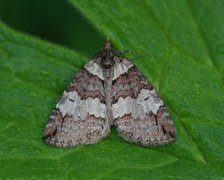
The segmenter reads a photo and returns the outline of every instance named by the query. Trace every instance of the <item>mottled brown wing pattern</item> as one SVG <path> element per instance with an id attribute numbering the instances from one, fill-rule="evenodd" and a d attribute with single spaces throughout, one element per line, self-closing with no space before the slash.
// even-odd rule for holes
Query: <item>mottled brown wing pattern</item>
<path id="1" fill-rule="evenodd" d="M 166 107 L 157 94 L 155 90 L 152 86 L 140 72 L 134 66 L 129 68 L 128 72 L 124 73 L 114 80 L 113 85 L 113 103 L 112 107 L 114 122 L 120 136 L 129 141 L 146 146 L 151 146 L 156 145 L 167 144 L 175 139 L 175 129 L 172 121 Z"/>
<path id="2" fill-rule="evenodd" d="M 134 65 L 127 60 L 120 57 L 118 51 L 113 48 L 109 42 L 107 42 L 98 57 L 86 64 L 82 70 L 78 73 L 68 88 L 63 94 L 60 100 L 53 111 L 43 134 L 44 140 L 48 143 L 60 147 L 76 146 L 80 144 L 92 144 L 97 142 L 104 137 L 110 132 L 110 126 L 115 125 L 120 136 L 129 141 L 146 146 L 151 146 L 165 144 L 173 141 L 176 135 L 176 131 L 166 107 L 151 84 L 146 79 L 137 69 Z"/>
<path id="3" fill-rule="evenodd" d="M 104 99 L 104 94 L 103 81 L 97 76 L 90 73 L 87 69 L 83 68 L 77 75 L 70 85 L 66 91 L 64 91 L 63 95 L 53 111 L 51 116 L 45 129 L 43 137 L 46 142 L 59 147 L 63 147 L 76 146 L 80 144 L 92 144 L 97 142 L 104 137 L 109 133 L 109 128 L 106 120 L 107 116 L 106 107 Z"/>

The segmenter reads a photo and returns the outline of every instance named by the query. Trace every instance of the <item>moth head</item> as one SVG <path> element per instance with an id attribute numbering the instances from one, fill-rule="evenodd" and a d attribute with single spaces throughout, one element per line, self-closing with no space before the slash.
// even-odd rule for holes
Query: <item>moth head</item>
<path id="1" fill-rule="evenodd" d="M 110 40 L 107 40 L 104 46 L 104 50 L 111 50 L 112 48 L 112 46 L 110 42 L 108 41 Z"/>
<path id="2" fill-rule="evenodd" d="M 117 57 L 118 55 L 118 51 L 112 47 L 111 43 L 108 41 L 107 41 L 104 46 L 104 47 L 99 56 L 100 60 L 101 58 L 100 63 L 103 68 L 104 68 L 108 69 L 112 67 L 113 67 L 116 62 Z"/>

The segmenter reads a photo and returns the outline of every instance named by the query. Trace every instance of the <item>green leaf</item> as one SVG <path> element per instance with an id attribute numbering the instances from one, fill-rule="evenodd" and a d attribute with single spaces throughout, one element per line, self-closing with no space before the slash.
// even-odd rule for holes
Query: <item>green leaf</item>
<path id="1" fill-rule="evenodd" d="M 109 37 L 113 44 L 121 50 L 135 50 L 138 55 L 133 62 L 139 69 L 152 82 L 167 105 L 177 129 L 177 142 L 165 146 L 153 148 L 146 148 L 129 143 L 118 137 L 114 128 L 108 137 L 97 144 L 68 149 L 60 149 L 49 146 L 43 143 L 41 138 L 42 132 L 52 109 L 66 86 L 80 67 L 86 62 L 87 58 L 74 52 L 13 31 L 1 23 L 0 28 L 0 99 L 1 103 L 0 110 L 1 120 L 0 133 L 0 160 L 1 178 L 21 178 L 96 179 L 220 179 L 224 177 L 223 167 L 224 163 L 224 124 L 223 120 L 224 114 L 224 63 L 223 59 L 224 41 L 223 37 L 224 29 L 224 5 L 223 1 L 188 0 L 174 1 L 129 1 L 125 0 L 103 1 L 70 0 L 71 4 L 78 8 L 100 32 Z"/>

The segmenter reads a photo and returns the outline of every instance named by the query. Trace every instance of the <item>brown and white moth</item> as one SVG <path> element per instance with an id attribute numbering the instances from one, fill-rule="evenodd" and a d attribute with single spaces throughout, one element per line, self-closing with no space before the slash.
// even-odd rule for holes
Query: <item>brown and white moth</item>
<path id="1" fill-rule="evenodd" d="M 129 141 L 146 146 L 162 145 L 174 141 L 176 134 L 175 128 L 166 107 L 153 87 L 131 62 L 124 58 L 120 57 L 119 52 L 113 48 L 109 42 L 106 42 L 104 48 L 98 56 L 85 65 L 70 84 L 67 90 L 65 90 L 60 100 L 53 111 L 43 134 L 43 138 L 48 143 L 60 147 L 65 147 L 76 146 L 80 144 L 92 144 L 97 142 L 109 134 L 111 125 L 115 125 L 120 136 Z"/>

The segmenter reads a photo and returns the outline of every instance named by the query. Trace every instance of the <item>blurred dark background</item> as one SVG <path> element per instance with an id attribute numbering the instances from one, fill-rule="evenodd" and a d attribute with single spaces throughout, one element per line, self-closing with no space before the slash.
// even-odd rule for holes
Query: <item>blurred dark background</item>
<path id="1" fill-rule="evenodd" d="M 84 55 L 92 56 L 98 52 L 102 47 L 104 40 L 102 36 L 81 14 L 78 10 L 73 7 L 68 1 L 64 0 L 0 0 L 0 19 L 9 26 L 15 30 L 35 36 L 77 51 L 86 54 Z"/>

